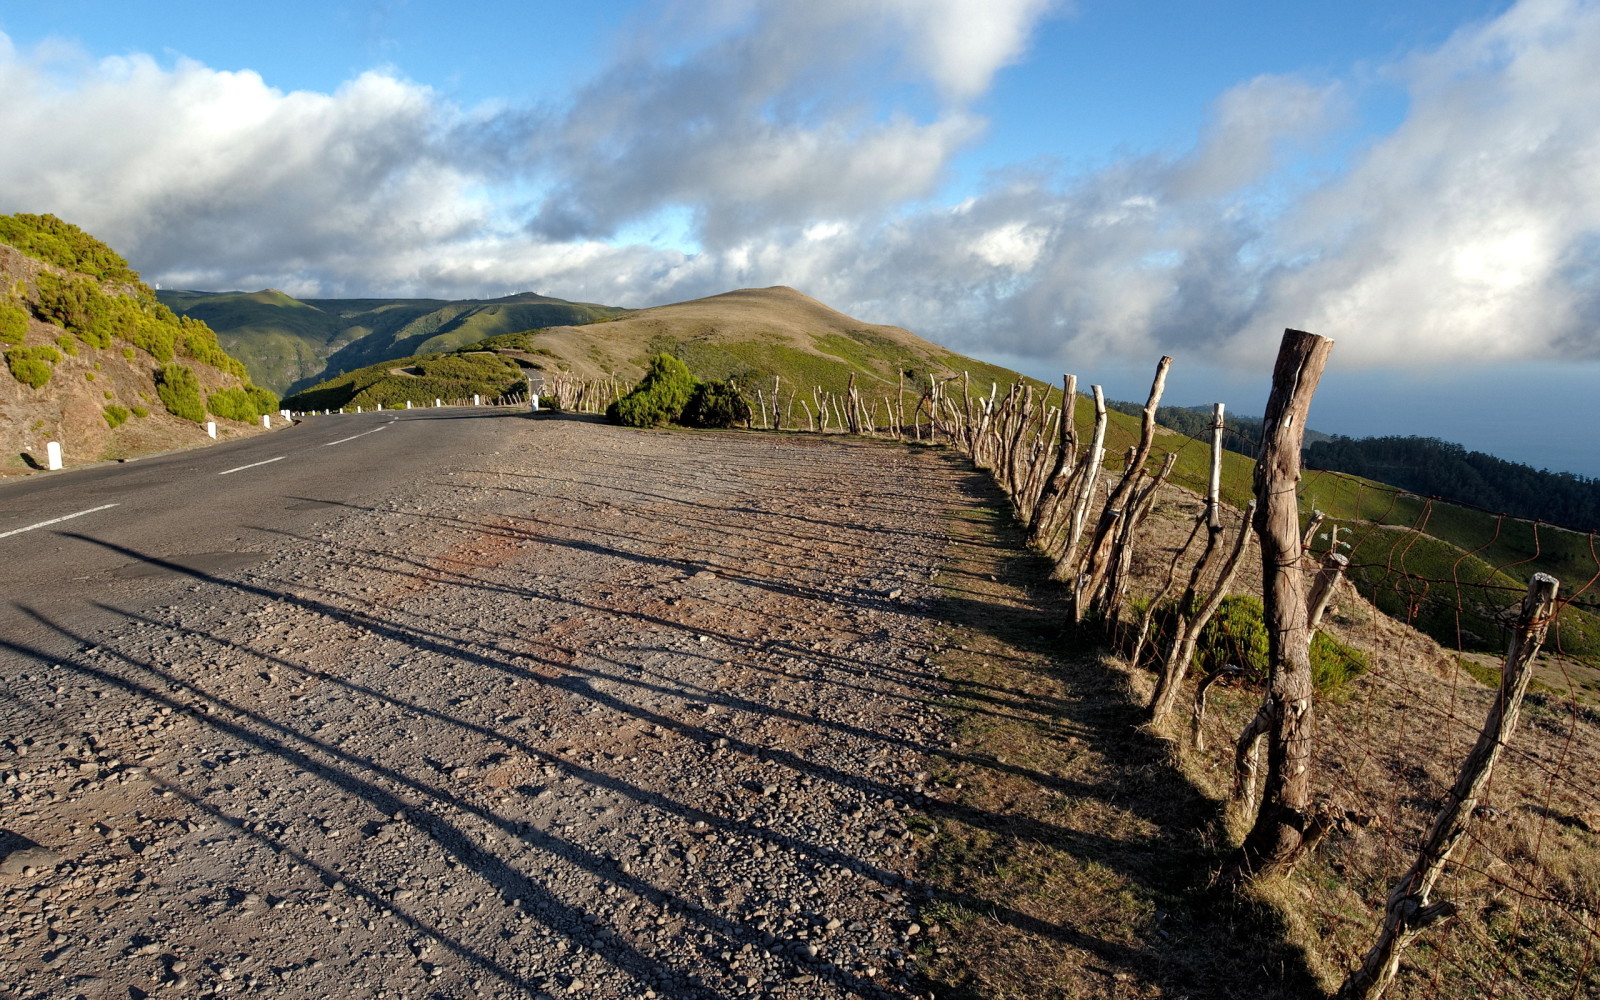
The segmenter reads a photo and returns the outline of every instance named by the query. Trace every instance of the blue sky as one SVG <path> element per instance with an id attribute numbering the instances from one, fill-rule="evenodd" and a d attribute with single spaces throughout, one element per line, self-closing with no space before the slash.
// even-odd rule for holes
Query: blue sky
<path id="1" fill-rule="evenodd" d="M 1329 335 L 1338 343 L 1311 422 L 1328 432 L 1432 434 L 1528 463 L 1600 477 L 1600 450 L 1589 444 L 1600 392 L 1600 3 L 1577 0 L 1287 4 L 1161 0 L 866 0 L 535 3 L 281 3 L 274 6 L 71 1 L 0 8 L 0 210 L 56 212 L 108 240 L 153 282 L 206 289 L 278 287 L 299 295 L 483 295 L 525 290 L 639 307 L 751 286 L 789 284 L 863 320 L 900 324 L 950 347 L 1047 377 L 1069 370 L 1123 398 L 1141 397 L 1157 356 L 1175 356 L 1168 399 L 1259 413 L 1276 338 L 1287 325 Z"/>

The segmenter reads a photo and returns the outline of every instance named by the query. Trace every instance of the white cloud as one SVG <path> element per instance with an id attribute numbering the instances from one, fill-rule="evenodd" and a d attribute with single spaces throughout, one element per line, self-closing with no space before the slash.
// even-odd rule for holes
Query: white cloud
<path id="1" fill-rule="evenodd" d="M 1341 362 L 1409 364 L 1431 355 L 1468 359 L 1600 356 L 1600 59 L 1600 5 L 1576 0 L 1528 0 L 1390 68 L 1411 97 L 1404 123 L 1360 148 L 1330 177 L 1322 143 L 1349 144 L 1359 93 L 1338 81 L 1262 76 L 1220 94 L 1193 150 L 1131 158 L 1077 176 L 1008 172 L 953 208 L 934 199 L 955 155 L 980 139 L 985 125 L 972 107 L 1052 8 L 1041 0 L 821 0 L 803 5 L 722 0 L 677 6 L 617 41 L 618 56 L 562 109 L 460 109 L 419 84 L 384 73 L 362 74 L 332 94 L 279 91 L 253 74 L 133 57 L 97 62 L 58 48 L 19 53 L 0 35 L 0 211 L 53 211 L 110 240 L 156 280 L 193 287 L 282 287 L 305 294 L 500 294 L 514 287 L 629 306 L 671 301 L 749 285 L 791 284 L 866 320 L 900 323 L 958 349 L 1064 361 L 1085 372 L 1098 358 L 1190 352 L 1256 366 L 1285 325 L 1335 336 Z M 692 238 L 679 247 L 617 244 L 615 232 L 643 233 L 665 220 Z M 898 103 L 884 103 L 883 67 L 899 73 Z"/>
<path id="2" fill-rule="evenodd" d="M 1413 103 L 1408 119 L 1340 179 L 1317 193 L 1282 223 L 1276 240 L 1281 256 L 1305 256 L 1306 264 L 1271 275 L 1259 311 L 1285 314 L 1347 342 L 1350 359 L 1380 363 L 1432 351 L 1444 358 L 1481 359 L 1546 356 L 1574 347 L 1592 358 L 1600 353 L 1600 316 L 1593 290 L 1600 268 L 1600 79 L 1600 8 L 1590 3 L 1536 0 L 1518 5 L 1496 21 L 1462 30 L 1442 47 L 1407 64 Z"/>

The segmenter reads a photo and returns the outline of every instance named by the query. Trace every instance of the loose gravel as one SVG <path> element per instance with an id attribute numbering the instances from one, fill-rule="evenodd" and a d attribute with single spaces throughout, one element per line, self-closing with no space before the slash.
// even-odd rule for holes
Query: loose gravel
<path id="1" fill-rule="evenodd" d="M 633 432 L 573 418 L 520 426 L 477 470 L 432 474 L 422 458 L 414 487 L 363 508 L 328 506 L 314 533 L 288 538 L 250 567 L 194 575 L 183 603 L 125 613 L 115 627 L 75 637 L 78 653 L 49 663 L 5 653 L 0 711 L 0 995 L 11 997 L 526 997 L 801 998 L 917 996 L 912 949 L 942 947 L 938 929 L 918 919 L 929 892 L 914 879 L 928 751 L 945 745 L 931 656 L 947 510 L 962 502 L 963 470 L 937 451 L 809 436 Z M 132 608 L 140 567 L 107 582 L 106 605 Z"/>

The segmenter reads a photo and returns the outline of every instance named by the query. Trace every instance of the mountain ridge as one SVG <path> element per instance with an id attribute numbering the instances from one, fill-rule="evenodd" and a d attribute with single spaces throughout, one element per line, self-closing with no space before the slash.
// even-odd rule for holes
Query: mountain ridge
<path id="1" fill-rule="evenodd" d="M 568 301 L 528 291 L 491 299 L 393 298 L 298 298 L 271 288 L 254 291 L 213 292 L 187 289 L 157 290 L 156 297 L 175 313 L 200 319 L 215 329 L 225 350 L 244 361 L 257 382 L 286 395 L 357 369 L 392 358 L 452 350 L 488 336 L 538 327 L 592 321 L 626 312 L 619 307 Z"/>

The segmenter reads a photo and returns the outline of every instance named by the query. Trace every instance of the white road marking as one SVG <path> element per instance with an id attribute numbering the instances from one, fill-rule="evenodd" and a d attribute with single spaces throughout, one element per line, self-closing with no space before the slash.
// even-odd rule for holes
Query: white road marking
<path id="1" fill-rule="evenodd" d="M 65 521 L 82 516 L 111 508 L 120 505 L 113 503 L 55 518 L 24 527 L 0 533 L 0 539 Z"/>
<path id="2" fill-rule="evenodd" d="M 346 442 L 385 429 L 389 425 L 386 424 L 374 429 L 334 441 L 325 443 L 323 446 L 331 446 Z"/>
<path id="3" fill-rule="evenodd" d="M 279 456 L 274 458 L 251 464 L 235 468 L 218 473 L 219 476 L 233 473 L 283 460 L 287 456 Z"/>

